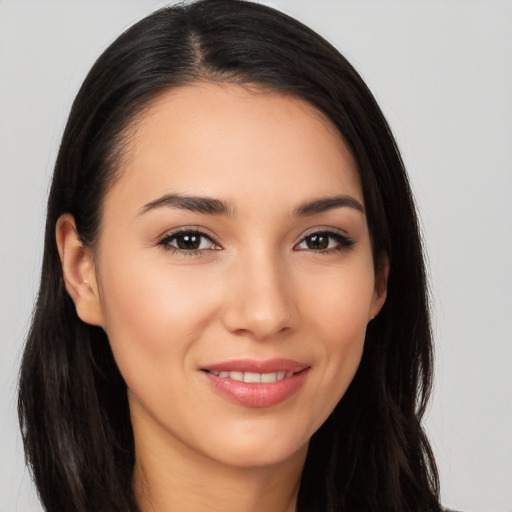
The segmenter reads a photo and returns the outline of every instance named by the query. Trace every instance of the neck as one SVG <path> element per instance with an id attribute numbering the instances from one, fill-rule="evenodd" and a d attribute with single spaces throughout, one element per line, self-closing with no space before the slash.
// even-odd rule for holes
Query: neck
<path id="1" fill-rule="evenodd" d="M 288 459 L 279 463 L 260 467 L 252 467 L 228 465 L 198 453 L 171 437 L 155 435 L 138 436 L 134 428 L 136 460 L 134 474 L 134 487 L 137 500 L 141 512 L 259 512 L 295 512 L 301 474 L 307 451 L 306 446 Z"/>

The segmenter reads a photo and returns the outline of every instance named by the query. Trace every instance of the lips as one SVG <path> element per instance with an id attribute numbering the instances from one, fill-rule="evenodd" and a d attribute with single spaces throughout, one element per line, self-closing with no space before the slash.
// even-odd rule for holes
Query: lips
<path id="1" fill-rule="evenodd" d="M 307 377 L 310 367 L 303 363 L 287 359 L 274 359 L 265 361 L 245 360 L 236 360 L 213 364 L 201 369 L 209 385 L 218 393 L 232 402 L 247 407 L 261 408 L 274 406 L 286 400 L 295 394 L 303 384 Z"/>

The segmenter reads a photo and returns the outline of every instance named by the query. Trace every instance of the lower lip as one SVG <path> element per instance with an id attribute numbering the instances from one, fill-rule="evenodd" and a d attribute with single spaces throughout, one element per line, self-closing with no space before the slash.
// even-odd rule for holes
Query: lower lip
<path id="1" fill-rule="evenodd" d="M 227 378 L 222 378 L 207 372 L 203 372 L 208 382 L 213 388 L 217 392 L 233 402 L 247 407 L 260 408 L 270 407 L 278 404 L 284 401 L 296 393 L 303 384 L 309 371 L 309 367 L 289 377 L 272 383 L 248 383 Z"/>

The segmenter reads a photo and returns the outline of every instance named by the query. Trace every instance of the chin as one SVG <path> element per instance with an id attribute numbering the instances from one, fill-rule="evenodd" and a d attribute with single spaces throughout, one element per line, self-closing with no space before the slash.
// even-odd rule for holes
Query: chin
<path id="1" fill-rule="evenodd" d="M 309 444 L 309 437 L 305 440 L 295 440 L 291 439 L 291 432 L 284 436 L 275 435 L 271 437 L 244 435 L 246 436 L 225 436 L 215 447 L 215 453 L 209 450 L 208 456 L 221 462 L 226 465 L 241 468 L 258 468 L 282 464 L 288 461 L 295 461 L 299 458 L 305 460 Z M 231 441 L 229 443 L 225 442 L 227 438 Z"/>

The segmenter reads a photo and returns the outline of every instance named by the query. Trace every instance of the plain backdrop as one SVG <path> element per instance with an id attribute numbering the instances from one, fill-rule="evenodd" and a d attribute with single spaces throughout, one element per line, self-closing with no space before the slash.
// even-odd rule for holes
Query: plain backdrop
<path id="1" fill-rule="evenodd" d="M 512 512 L 512 72 L 512 2 L 508 0 L 374 0 L 276 0 L 270 3 L 310 25 L 341 50 L 360 72 L 378 100 L 393 129 L 407 165 L 420 211 L 430 266 L 436 345 L 436 387 L 426 423 L 439 464 L 444 505 L 471 512 Z M 23 460 L 15 410 L 18 365 L 39 278 L 46 196 L 59 141 L 72 99 L 95 58 L 121 31 L 165 2 L 146 0 L 93 1 L 0 0 L 0 318 L 1 336 L 0 373 L 0 512 L 35 512 L 41 510 Z"/>

